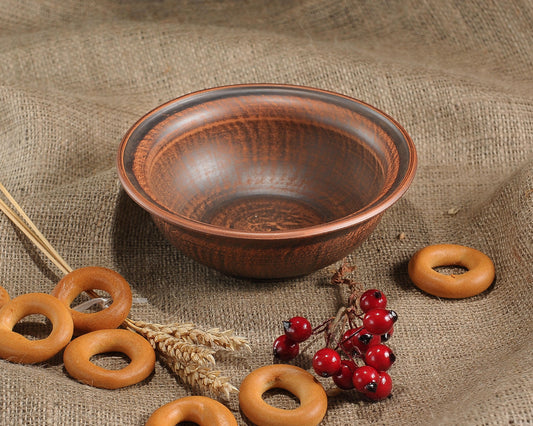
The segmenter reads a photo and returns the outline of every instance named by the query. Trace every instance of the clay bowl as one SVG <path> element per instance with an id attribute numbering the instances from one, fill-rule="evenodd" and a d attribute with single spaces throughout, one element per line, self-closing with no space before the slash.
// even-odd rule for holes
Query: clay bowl
<path id="1" fill-rule="evenodd" d="M 118 152 L 119 176 L 127 194 L 150 214 L 163 235 L 187 256 L 229 275 L 252 278 L 283 278 L 304 275 L 338 261 L 353 251 L 374 230 L 382 215 L 408 188 L 413 178 L 417 161 L 414 145 L 404 129 L 390 117 L 371 106 L 351 98 L 322 90 L 287 85 L 237 85 L 206 90 L 184 96 L 158 107 L 139 120 L 125 135 Z"/>

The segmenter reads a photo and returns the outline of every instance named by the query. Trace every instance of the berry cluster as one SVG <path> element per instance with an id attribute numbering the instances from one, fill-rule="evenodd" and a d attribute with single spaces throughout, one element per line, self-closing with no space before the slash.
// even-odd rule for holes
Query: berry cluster
<path id="1" fill-rule="evenodd" d="M 274 356 L 283 361 L 288 361 L 296 357 L 300 352 L 300 344 L 308 339 L 313 335 L 324 334 L 326 344 L 314 354 L 312 365 L 316 374 L 322 377 L 331 377 L 334 383 L 341 389 L 355 389 L 370 399 L 379 400 L 386 398 L 391 394 L 392 380 L 387 372 L 396 359 L 391 349 L 385 344 L 393 333 L 393 326 L 398 317 L 395 311 L 387 309 L 387 299 L 384 293 L 376 289 L 361 292 L 358 284 L 344 277 L 345 274 L 354 270 L 343 265 L 332 278 L 332 283 L 348 285 L 351 291 L 348 306 L 340 309 L 336 317 L 331 318 L 313 329 L 307 318 L 296 316 L 283 323 L 285 333 L 274 340 L 273 349 Z M 363 323 L 357 327 L 356 322 Z"/>

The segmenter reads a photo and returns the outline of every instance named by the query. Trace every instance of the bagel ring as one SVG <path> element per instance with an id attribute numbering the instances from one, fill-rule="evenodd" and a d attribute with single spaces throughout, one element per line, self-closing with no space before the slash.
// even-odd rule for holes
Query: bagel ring
<path id="1" fill-rule="evenodd" d="M 4 287 L 0 286 L 0 308 L 10 300 L 10 297 L 7 291 Z"/>
<path id="2" fill-rule="evenodd" d="M 289 425 L 293 426 L 304 425 L 318 425 L 326 414 L 327 406 L 327 397 L 323 387 L 314 376 L 302 368 L 285 364 L 275 364 L 258 368 L 250 373 L 241 384 L 239 392 L 239 402 L 242 411 L 251 422 L 260 426 Z M 262 397 L 263 393 L 274 388 L 280 388 L 286 390 L 296 396 L 300 402 L 300 407 L 290 410 L 274 407 L 266 403 Z"/>
<path id="3" fill-rule="evenodd" d="M 148 341 L 134 332 L 123 329 L 106 329 L 88 333 L 76 338 L 69 343 L 64 352 L 63 359 L 65 368 L 70 375 L 79 381 L 98 388 L 113 389 L 121 388 L 138 383 L 148 377 L 154 369 L 156 358 L 154 350 Z M 106 369 L 95 364 L 90 361 L 92 356 L 107 352 L 118 352 L 126 354 L 131 360 L 127 366 L 119 370 Z"/>
<path id="4" fill-rule="evenodd" d="M 237 422 L 234 416 L 228 408 L 216 400 L 202 396 L 190 396 L 177 399 L 162 406 L 152 413 L 145 426 L 172 426 L 184 422 L 194 422 L 201 426 L 237 426 Z"/>
<path id="5" fill-rule="evenodd" d="M 495 276 L 495 267 L 490 258 L 483 253 L 473 248 L 451 244 L 439 244 L 425 247 L 414 254 L 408 265 L 408 274 L 415 285 L 422 290 L 432 295 L 445 298 L 464 298 L 476 295 L 487 289 L 493 281 Z M 465 273 L 454 275 L 447 275 L 439 273 L 433 269 L 439 266 L 460 266 L 469 270 Z"/>
<path id="6" fill-rule="evenodd" d="M 132 295 L 130 287 L 126 280 L 122 276 L 116 272 L 106 268 L 92 266 L 77 269 L 64 276 L 52 291 L 52 295 L 65 303 L 69 308 L 73 301 L 81 292 L 96 289 L 105 291 L 110 294 L 113 301 L 110 306 L 100 311 L 91 313 L 86 313 L 80 312 L 70 309 L 74 324 L 75 331 L 79 334 L 102 329 L 111 329 L 116 328 L 121 325 L 128 315 L 132 305 Z"/>
<path id="7" fill-rule="evenodd" d="M 27 293 L 19 296 L 7 302 L 0 310 L 0 358 L 23 364 L 31 364 L 46 361 L 61 351 L 71 340 L 73 332 L 73 322 L 69 311 L 62 302 L 49 294 L 39 293 Z M 12 330 L 16 323 L 25 317 L 32 314 L 41 314 L 48 318 L 53 326 L 51 333 L 43 339 L 31 340 Z"/>

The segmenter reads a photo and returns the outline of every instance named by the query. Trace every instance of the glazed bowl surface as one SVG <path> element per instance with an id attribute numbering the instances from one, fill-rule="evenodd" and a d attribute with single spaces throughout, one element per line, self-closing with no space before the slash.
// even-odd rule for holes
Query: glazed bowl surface
<path id="1" fill-rule="evenodd" d="M 258 84 L 219 87 L 189 94 L 161 105 L 141 118 L 125 135 L 118 150 L 117 164 L 120 181 L 131 198 L 150 214 L 163 235 L 187 256 L 229 275 L 251 278 L 284 278 L 304 275 L 336 262 L 350 253 L 367 238 L 377 225 L 383 213 L 403 195 L 413 180 L 417 162 L 415 148 L 408 134 L 394 119 L 366 103 L 332 92 L 300 86 Z"/>

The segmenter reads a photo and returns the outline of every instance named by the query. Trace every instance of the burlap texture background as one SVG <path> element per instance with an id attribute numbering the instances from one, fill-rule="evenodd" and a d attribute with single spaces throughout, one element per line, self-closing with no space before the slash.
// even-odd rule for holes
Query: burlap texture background
<path id="1" fill-rule="evenodd" d="M 186 259 L 160 236 L 148 216 L 122 193 L 115 168 L 115 153 L 122 135 L 144 113 L 167 100 L 198 89 L 232 83 L 269 82 L 299 84 L 337 91 L 371 103 L 396 118 L 409 132 L 418 148 L 419 168 L 411 189 L 386 215 L 369 240 L 348 259 L 358 267 L 356 278 L 367 286 L 383 289 L 400 317 L 390 344 L 399 358 L 391 372 L 395 384 L 392 399 L 370 404 L 350 391 L 330 400 L 324 425 L 377 424 L 524 424 L 533 422 L 533 243 L 533 3 L 529 1 L 302 1 L 129 1 L 1 0 L 0 7 L 0 179 L 71 266 L 102 265 L 117 270 L 129 280 L 136 297 L 146 297 L 149 303 L 134 306 L 131 317 L 151 321 L 190 321 L 206 327 L 230 328 L 251 340 L 253 353 L 218 357 L 218 365 L 237 387 L 249 371 L 272 362 L 271 343 L 281 332 L 281 321 L 299 313 L 318 323 L 336 312 L 341 297 L 329 283 L 332 267 L 299 279 L 265 283 L 229 278 Z M 36 424 L 141 425 L 159 405 L 196 392 L 175 379 L 160 362 L 150 380 L 115 392 L 91 388 L 67 377 L 59 357 L 36 367 L 0 362 L 0 425 Z M 411 285 L 405 264 L 416 250 L 429 244 L 449 242 L 472 246 L 487 253 L 495 262 L 498 277 L 490 290 L 474 298 L 453 301 L 427 296 Z M 13 296 L 32 291 L 50 292 L 61 275 L 4 216 L 0 217 L 0 282 Z M 228 404 L 241 424 L 245 424 L 235 397 Z"/>

